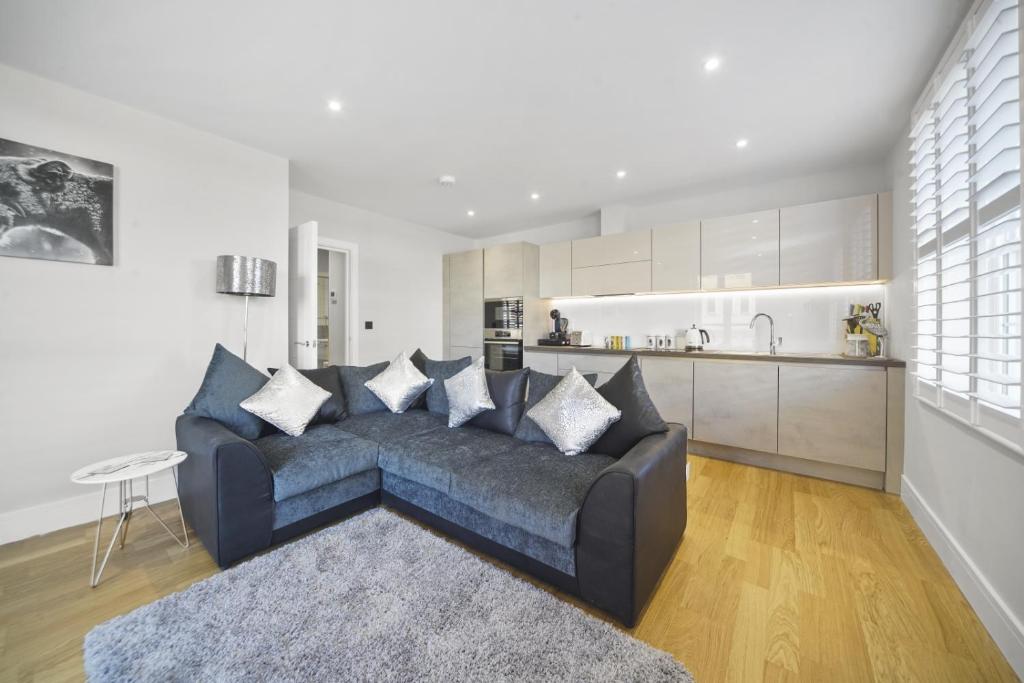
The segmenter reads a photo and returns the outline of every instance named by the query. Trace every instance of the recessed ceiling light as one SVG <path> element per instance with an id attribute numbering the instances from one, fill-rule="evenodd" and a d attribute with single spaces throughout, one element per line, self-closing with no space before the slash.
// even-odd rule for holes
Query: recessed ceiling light
<path id="1" fill-rule="evenodd" d="M 530 199 L 533 200 L 539 200 L 541 195 L 537 192 L 533 192 L 532 194 L 531 192 Z"/>
<path id="2" fill-rule="evenodd" d="M 329 100 L 327 104 L 328 109 L 332 112 L 341 112 L 343 108 L 343 103 L 338 100 Z"/>
<path id="3" fill-rule="evenodd" d="M 746 138 L 741 138 L 736 141 L 736 147 L 740 149 L 744 149 L 748 146 L 749 142 Z"/>
<path id="4" fill-rule="evenodd" d="M 704 67 L 705 71 L 710 72 L 716 71 L 721 65 L 721 61 L 719 57 L 713 56 L 706 59 L 704 63 Z"/>
<path id="5" fill-rule="evenodd" d="M 468 217 L 474 217 L 475 215 L 475 211 L 471 209 L 466 212 Z"/>
<path id="6" fill-rule="evenodd" d="M 616 176 L 618 179 L 622 179 L 626 177 L 627 173 L 626 170 L 620 170 L 616 172 Z"/>
<path id="7" fill-rule="evenodd" d="M 755 224 L 759 223 L 759 219 L 756 218 L 752 220 L 752 223 Z"/>
<path id="8" fill-rule="evenodd" d="M 456 178 L 452 175 L 445 174 L 440 176 L 436 181 L 443 187 L 452 187 L 456 182 Z"/>

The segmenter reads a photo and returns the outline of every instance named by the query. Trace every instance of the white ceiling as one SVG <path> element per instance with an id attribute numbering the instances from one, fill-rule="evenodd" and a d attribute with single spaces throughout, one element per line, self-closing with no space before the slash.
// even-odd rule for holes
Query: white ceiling
<path id="1" fill-rule="evenodd" d="M 293 188 L 468 236 L 479 237 L 582 215 L 600 207 L 693 186 L 753 182 L 878 161 L 888 154 L 908 119 L 910 108 L 971 0 L 642 0 L 437 0 L 293 1 L 211 0 L 0 0 L 0 61 L 291 159 Z M 702 69 L 703 59 L 720 55 L 723 67 L 711 76 Z M 441 189 L 435 181 L 441 173 L 457 176 L 455 188 Z M 344 101 L 344 113 L 331 115 L 325 106 L 330 97 Z M 751 140 L 746 151 L 734 147 L 740 136 Z M 620 167 L 630 172 L 622 182 L 614 177 Z"/>

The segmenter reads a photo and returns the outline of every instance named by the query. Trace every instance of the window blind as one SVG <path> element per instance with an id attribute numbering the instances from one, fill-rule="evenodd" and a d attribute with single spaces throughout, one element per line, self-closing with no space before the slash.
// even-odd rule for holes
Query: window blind
<path id="1" fill-rule="evenodd" d="M 976 4 L 922 99 L 912 120 L 911 145 L 913 236 L 916 251 L 915 288 L 916 333 L 912 366 L 917 397 L 1020 450 L 1022 445 L 1021 398 L 1022 333 L 1021 324 L 1021 191 L 1020 186 L 1021 130 L 1019 21 L 1018 0 L 993 0 Z"/>

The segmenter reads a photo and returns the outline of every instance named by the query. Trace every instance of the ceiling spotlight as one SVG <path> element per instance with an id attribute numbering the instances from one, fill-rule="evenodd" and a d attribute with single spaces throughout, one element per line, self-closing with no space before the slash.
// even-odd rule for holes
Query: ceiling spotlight
<path id="1" fill-rule="evenodd" d="M 736 141 L 736 147 L 739 149 L 743 149 L 747 147 L 749 143 L 748 139 L 742 138 Z"/>
<path id="2" fill-rule="evenodd" d="M 712 56 L 705 60 L 704 66 L 705 71 L 710 72 L 716 71 L 721 65 L 721 59 L 715 56 Z"/>
<path id="3" fill-rule="evenodd" d="M 475 211 L 471 209 L 466 212 L 468 217 L 474 217 L 475 215 Z"/>
<path id="4" fill-rule="evenodd" d="M 328 109 L 333 112 L 337 113 L 342 111 L 343 107 L 343 103 L 338 100 L 329 100 L 327 104 Z"/>
<path id="5" fill-rule="evenodd" d="M 446 175 L 448 174 L 439 176 L 437 181 L 441 186 L 445 187 L 449 187 L 453 186 L 456 182 L 456 178 L 452 175 Z"/>
<path id="6" fill-rule="evenodd" d="M 626 177 L 627 173 L 626 170 L 620 170 L 616 172 L 616 176 L 618 179 L 622 179 Z"/>
<path id="7" fill-rule="evenodd" d="M 534 193 L 531 193 L 530 198 L 532 200 L 539 200 L 540 198 L 540 194 L 536 192 L 532 192 Z"/>

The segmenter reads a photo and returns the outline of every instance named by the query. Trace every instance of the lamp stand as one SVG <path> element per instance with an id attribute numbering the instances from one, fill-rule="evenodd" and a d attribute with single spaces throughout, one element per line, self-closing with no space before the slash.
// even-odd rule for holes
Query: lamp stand
<path id="1" fill-rule="evenodd" d="M 250 296 L 246 295 L 244 297 L 245 302 L 244 309 L 243 340 L 243 360 L 247 362 L 247 338 L 248 316 L 248 309 Z"/>

